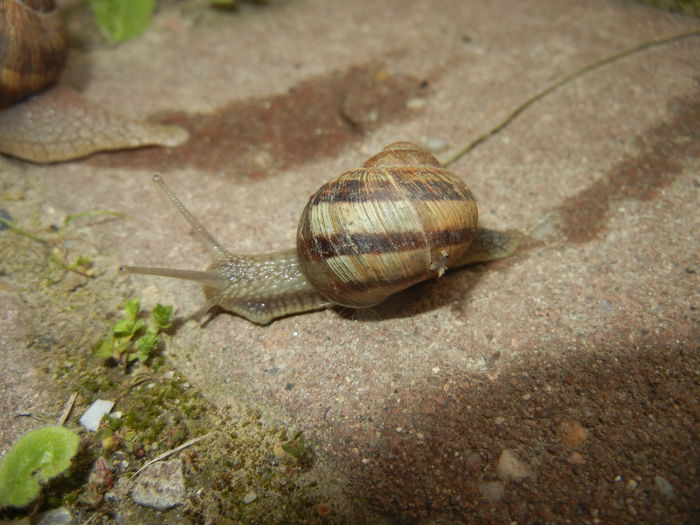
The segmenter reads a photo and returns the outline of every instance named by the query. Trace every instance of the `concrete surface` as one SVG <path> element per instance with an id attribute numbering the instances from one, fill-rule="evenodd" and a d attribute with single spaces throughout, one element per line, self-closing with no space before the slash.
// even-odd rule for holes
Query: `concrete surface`
<path id="1" fill-rule="evenodd" d="M 209 230 L 233 252 L 260 252 L 293 245 L 297 218 L 309 194 L 327 178 L 356 166 L 389 142 L 443 140 L 452 152 L 492 127 L 528 97 L 578 68 L 640 43 L 700 28 L 699 21 L 620 1 L 337 1 L 310 0 L 244 8 L 238 15 L 196 18 L 185 10 L 165 9 L 145 36 L 117 48 L 89 47 L 72 55 L 64 81 L 80 85 L 88 98 L 127 113 L 186 126 L 193 139 L 183 147 L 97 155 L 84 161 L 44 167 L 6 160 L 1 164 L 2 205 L 13 217 L 63 215 L 91 209 L 109 209 L 128 214 L 128 220 L 93 223 L 89 236 L 102 255 L 97 264 L 113 291 L 104 299 L 113 306 L 132 294 L 176 306 L 183 323 L 169 343 L 169 358 L 216 405 L 235 414 L 240 405 L 261 406 L 266 417 L 301 428 L 310 439 L 338 499 L 334 520 L 355 523 L 383 518 L 390 523 L 689 523 L 700 520 L 698 309 L 700 305 L 700 37 L 650 48 L 587 74 L 537 102 L 501 132 L 452 165 L 476 193 L 484 226 L 527 230 L 532 237 L 512 259 L 451 273 L 402 293 L 367 316 L 332 310 L 285 318 L 263 327 L 223 313 L 202 326 L 186 319 L 203 301 L 199 288 L 192 283 L 116 274 L 119 263 L 201 269 L 209 262 L 186 223 L 148 181 L 157 170 Z M 23 371 L 6 368 L 2 398 L 5 413 L 15 406 L 17 376 L 42 365 L 12 345 L 20 309 L 42 309 L 2 290 L 2 355 L 24 360 Z M 526 475 L 518 482 L 496 469 L 504 450 L 514 453 Z M 16 421 L 3 414 L 2 448 L 18 433 L 5 430 Z M 40 395 L 23 401 L 22 407 L 56 405 Z"/>

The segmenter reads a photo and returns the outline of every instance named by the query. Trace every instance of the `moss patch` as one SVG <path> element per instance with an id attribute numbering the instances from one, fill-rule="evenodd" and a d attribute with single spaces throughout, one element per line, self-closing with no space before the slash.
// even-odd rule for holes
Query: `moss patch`
<path id="1" fill-rule="evenodd" d="M 248 411 L 231 418 L 220 413 L 174 369 L 164 353 L 171 336 L 163 335 L 160 345 L 145 361 L 135 360 L 127 366 L 94 355 L 94 347 L 111 329 L 129 292 L 127 285 L 118 275 L 109 254 L 101 253 L 91 242 L 90 219 L 78 229 L 58 232 L 56 228 L 40 226 L 48 221 L 36 210 L 36 215 L 13 218 L 19 227 L 48 241 L 42 242 L 11 230 L 0 231 L 0 285 L 18 295 L 23 306 L 19 319 L 25 329 L 18 345 L 37 356 L 29 361 L 37 364 L 45 384 L 55 398 L 55 415 L 59 414 L 70 394 L 77 391 L 77 401 L 66 426 L 78 429 L 77 419 L 95 399 L 109 399 L 117 402 L 110 417 L 105 418 L 97 433 L 83 432 L 80 451 L 66 477 L 43 488 L 37 507 L 30 512 L 62 506 L 69 508 L 79 522 L 111 523 L 116 516 L 129 523 L 275 523 L 324 522 L 332 509 L 322 501 L 314 467 L 312 448 L 299 434 L 263 423 L 261 413 Z M 135 505 L 130 498 L 131 478 L 146 462 L 194 438 L 208 436 L 170 457 L 182 459 L 188 491 L 185 501 L 173 510 L 162 512 Z M 89 276 L 56 264 L 55 253 L 65 254 L 70 261 L 85 258 L 95 261 Z M 30 510 L 0 510 L 0 519 L 26 516 Z"/>

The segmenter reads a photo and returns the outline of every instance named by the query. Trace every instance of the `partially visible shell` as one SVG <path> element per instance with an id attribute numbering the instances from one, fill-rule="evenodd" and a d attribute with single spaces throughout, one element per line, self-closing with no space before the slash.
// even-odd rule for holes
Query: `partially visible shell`
<path id="1" fill-rule="evenodd" d="M 63 86 L 57 86 L 41 94 L 0 112 L 0 152 L 27 160 L 42 163 L 57 162 L 84 157 L 98 151 L 136 148 L 151 145 L 175 147 L 185 142 L 189 137 L 187 131 L 177 126 L 158 125 L 129 120 L 92 104 L 73 89 Z"/>
<path id="2" fill-rule="evenodd" d="M 42 163 L 56 162 L 84 157 L 98 151 L 135 148 L 151 145 L 176 146 L 188 140 L 188 132 L 176 126 L 165 126 L 127 120 L 111 112 L 104 110 L 82 98 L 78 93 L 67 87 L 55 87 L 33 96 L 57 83 L 66 61 L 67 44 L 64 30 L 53 0 L 0 0 L 0 152 L 27 160 Z"/>
<path id="3" fill-rule="evenodd" d="M 56 83 L 64 67 L 67 53 L 67 45 L 64 31 L 53 0 L 0 0 L 0 108 L 5 107 L 32 94 L 36 93 Z"/>

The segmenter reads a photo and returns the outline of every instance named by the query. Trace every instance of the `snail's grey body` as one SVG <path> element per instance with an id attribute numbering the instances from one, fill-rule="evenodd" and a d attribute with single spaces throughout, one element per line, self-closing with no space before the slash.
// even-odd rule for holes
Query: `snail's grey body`
<path id="1" fill-rule="evenodd" d="M 273 319 L 291 314 L 320 309 L 333 305 L 318 293 L 301 271 L 295 249 L 289 249 L 270 253 L 254 255 L 235 255 L 225 252 L 217 254 L 216 260 L 205 272 L 139 267 L 122 267 L 128 272 L 172 277 L 197 281 L 202 285 L 207 301 L 203 309 L 207 310 L 216 305 L 259 324 L 267 324 Z"/>
<path id="2" fill-rule="evenodd" d="M 452 173 L 442 168 L 430 154 L 410 143 L 394 143 L 367 162 L 356 172 L 347 172 L 322 187 L 310 199 L 300 221 L 296 248 L 259 255 L 243 255 L 228 253 L 204 228 L 157 175 L 154 179 L 208 245 L 214 262 L 206 271 L 175 270 L 159 268 L 122 267 L 123 271 L 193 280 L 202 283 L 207 300 L 204 309 L 217 305 L 259 324 L 265 324 L 278 317 L 339 305 L 358 308 L 374 306 L 390 295 L 428 278 L 441 276 L 446 269 L 470 263 L 503 258 L 512 253 L 523 237 L 516 231 L 500 232 L 476 227 L 477 218 L 475 201 L 468 188 Z M 394 177 L 386 167 L 405 172 L 395 164 L 405 157 L 414 162 L 412 174 L 399 173 L 401 183 L 385 183 L 383 177 Z M 379 170 L 380 182 L 364 173 L 370 168 Z M 337 211 L 330 205 L 332 196 L 342 203 Z M 322 219 L 309 217 L 318 205 Z M 337 182 L 342 191 L 336 192 L 333 185 Z M 358 213 L 347 211 L 356 204 Z M 358 229 L 358 221 L 366 224 Z M 414 210 L 407 214 L 407 206 Z"/>
<path id="3" fill-rule="evenodd" d="M 266 324 L 279 317 L 327 308 L 335 304 L 321 295 L 302 272 L 295 248 L 263 254 L 243 256 L 226 253 L 218 256 L 218 260 L 204 272 L 185 270 L 124 266 L 123 270 L 133 273 L 147 274 L 193 280 L 202 284 L 207 301 L 202 309 L 207 310 L 216 305 L 258 324 Z M 507 257 L 514 251 L 522 238 L 518 231 L 505 232 L 478 228 L 474 240 L 465 254 L 451 266 L 455 267 Z"/>

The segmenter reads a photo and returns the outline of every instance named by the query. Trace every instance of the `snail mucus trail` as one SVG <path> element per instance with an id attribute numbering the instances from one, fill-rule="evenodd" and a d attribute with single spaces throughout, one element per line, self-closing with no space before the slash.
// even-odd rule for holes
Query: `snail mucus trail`
<path id="1" fill-rule="evenodd" d="M 200 312 L 217 305 L 255 323 L 266 324 L 278 317 L 339 305 L 354 308 L 365 308 L 377 305 L 393 294 L 426 279 L 441 276 L 448 267 L 503 258 L 513 253 L 522 239 L 522 233 L 513 230 L 499 231 L 477 228 L 478 216 L 475 198 L 458 176 L 443 167 L 433 155 L 419 146 L 406 142 L 397 142 L 386 147 L 358 168 L 344 173 L 328 182 L 311 195 L 299 221 L 296 248 L 255 255 L 233 254 L 226 250 L 186 208 L 157 174 L 154 179 L 207 246 L 213 261 L 206 271 L 130 266 L 122 266 L 120 271 L 192 280 L 202 284 L 207 301 Z"/>

